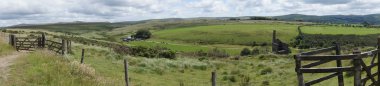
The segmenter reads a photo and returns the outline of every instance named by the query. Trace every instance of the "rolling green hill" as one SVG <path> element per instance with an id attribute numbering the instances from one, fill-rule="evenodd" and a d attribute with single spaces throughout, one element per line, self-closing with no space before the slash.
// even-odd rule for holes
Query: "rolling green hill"
<path id="1" fill-rule="evenodd" d="M 273 17 L 276 18 L 280 20 L 289 21 L 295 21 L 300 20 L 308 22 L 312 22 L 327 23 L 337 23 L 342 24 L 346 23 L 353 24 L 360 24 L 364 22 L 368 22 L 372 24 L 380 24 L 380 14 L 362 15 L 333 15 L 319 16 L 311 15 L 293 14 L 289 14 L 291 15 L 275 16 Z"/>

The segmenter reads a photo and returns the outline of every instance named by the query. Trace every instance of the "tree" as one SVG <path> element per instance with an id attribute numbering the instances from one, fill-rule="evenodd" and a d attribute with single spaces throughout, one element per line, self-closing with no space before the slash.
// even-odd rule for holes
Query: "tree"
<path id="1" fill-rule="evenodd" d="M 366 21 L 361 24 L 365 27 L 369 27 L 370 25 L 370 23 Z"/>
<path id="2" fill-rule="evenodd" d="M 251 54 L 251 52 L 248 48 L 244 48 L 241 52 L 240 55 L 242 56 L 246 56 Z"/>
<path id="3" fill-rule="evenodd" d="M 145 39 L 149 39 L 151 36 L 151 32 L 148 30 L 144 30 L 146 29 L 142 30 L 138 30 L 134 36 L 133 35 L 134 38 Z"/>

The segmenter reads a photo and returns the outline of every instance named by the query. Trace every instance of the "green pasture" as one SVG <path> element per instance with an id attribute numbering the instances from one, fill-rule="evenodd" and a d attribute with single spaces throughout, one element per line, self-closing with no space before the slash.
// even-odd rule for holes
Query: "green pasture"
<path id="1" fill-rule="evenodd" d="M 153 39 L 157 39 L 172 40 L 181 41 L 190 43 L 213 44 L 232 44 L 236 45 L 243 44 L 249 44 L 253 42 L 261 43 L 266 42 L 266 43 L 270 43 L 272 39 L 272 34 L 273 30 L 276 30 L 278 35 L 276 36 L 285 42 L 290 42 L 291 39 L 298 35 L 297 30 L 297 25 L 284 24 L 280 23 L 267 24 L 263 23 L 265 24 L 233 24 L 217 25 L 205 26 L 201 26 L 182 28 L 171 29 L 158 31 L 153 33 Z"/>
<path id="2" fill-rule="evenodd" d="M 310 34 L 331 34 L 335 35 L 340 34 L 347 35 L 351 34 L 350 35 L 354 34 L 352 35 L 363 35 L 376 34 L 380 34 L 380 29 L 378 28 L 373 28 L 357 27 L 349 27 L 333 26 L 329 26 L 320 25 L 316 26 L 305 26 L 301 28 L 301 30 L 303 33 Z"/>

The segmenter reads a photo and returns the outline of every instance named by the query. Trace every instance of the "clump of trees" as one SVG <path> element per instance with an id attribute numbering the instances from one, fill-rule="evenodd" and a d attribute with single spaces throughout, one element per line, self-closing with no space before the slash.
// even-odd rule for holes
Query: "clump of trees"
<path id="1" fill-rule="evenodd" d="M 366 21 L 361 24 L 365 27 L 370 27 L 372 25 L 368 22 Z"/>
<path id="2" fill-rule="evenodd" d="M 278 20 L 276 18 L 262 17 L 250 17 L 250 20 Z"/>
<path id="3" fill-rule="evenodd" d="M 151 34 L 152 35 L 150 31 L 145 29 L 141 29 L 137 31 L 136 34 L 135 34 L 131 36 L 137 39 L 143 39 L 143 40 L 151 38 Z"/>

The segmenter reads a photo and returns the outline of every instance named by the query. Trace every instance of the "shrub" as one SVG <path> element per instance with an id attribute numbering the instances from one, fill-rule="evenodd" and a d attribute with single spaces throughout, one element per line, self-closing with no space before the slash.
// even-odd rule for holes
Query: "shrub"
<path id="1" fill-rule="evenodd" d="M 174 51 L 166 50 L 168 51 L 164 51 L 159 53 L 159 57 L 162 58 L 175 59 L 176 56 Z"/>
<path id="2" fill-rule="evenodd" d="M 268 45 L 265 41 L 263 44 L 262 42 L 260 46 L 267 46 Z"/>
<path id="3" fill-rule="evenodd" d="M 273 72 L 272 68 L 268 67 L 269 68 L 266 68 L 262 70 L 261 70 L 260 74 L 263 75 L 269 74 Z"/>
<path id="4" fill-rule="evenodd" d="M 263 81 L 262 84 L 262 86 L 270 86 L 270 82 L 268 81 Z"/>
<path id="5" fill-rule="evenodd" d="M 254 41 L 249 45 L 253 47 L 258 46 L 258 44 Z"/>
<path id="6" fill-rule="evenodd" d="M 130 55 L 146 57 L 151 58 L 157 57 L 158 58 L 162 58 L 175 59 L 176 57 L 176 52 L 163 47 L 152 47 L 152 48 L 140 46 L 134 47 L 118 46 L 120 47 L 116 47 L 115 46 L 114 51 L 120 54 L 130 54 Z"/>
<path id="7" fill-rule="evenodd" d="M 254 55 L 259 55 L 260 54 L 260 50 L 257 48 L 255 48 L 253 49 L 251 54 Z"/>
<path id="8" fill-rule="evenodd" d="M 231 56 L 226 52 L 226 51 L 222 49 L 215 48 L 213 49 L 208 52 L 208 56 L 211 57 L 221 57 L 222 58 Z"/>
<path id="9" fill-rule="evenodd" d="M 249 76 L 245 75 L 244 75 L 240 81 L 240 82 L 239 86 L 251 86 L 250 82 L 251 80 L 251 78 Z"/>
<path id="10" fill-rule="evenodd" d="M 242 56 L 246 56 L 251 54 L 251 52 L 248 48 L 244 48 L 241 52 L 240 55 Z"/>

